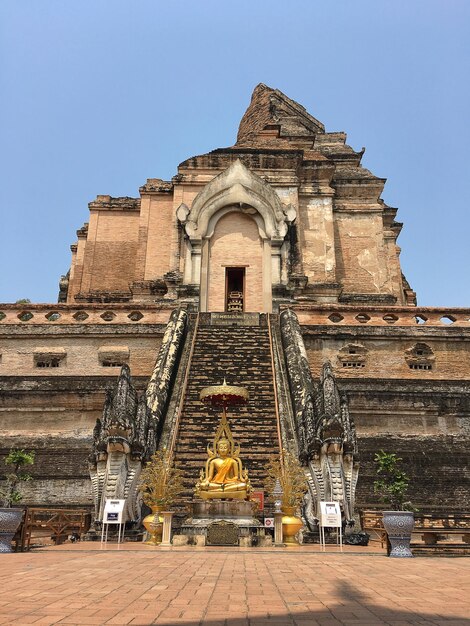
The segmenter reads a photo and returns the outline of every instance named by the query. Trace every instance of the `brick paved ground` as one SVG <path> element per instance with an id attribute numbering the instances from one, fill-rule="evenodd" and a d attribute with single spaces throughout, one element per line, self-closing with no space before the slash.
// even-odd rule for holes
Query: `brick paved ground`
<path id="1" fill-rule="evenodd" d="M 342 554 L 301 549 L 166 549 L 127 545 L 118 551 L 115 545 L 104 551 L 94 544 L 82 544 L 77 546 L 65 546 L 23 554 L 0 555 L 0 624 L 138 625 L 165 624 L 220 626 L 319 625 L 323 626 L 385 624 L 400 626 L 409 624 L 453 626 L 470 623 L 470 558 L 439 558 L 389 559 L 380 553 L 351 551 Z"/>

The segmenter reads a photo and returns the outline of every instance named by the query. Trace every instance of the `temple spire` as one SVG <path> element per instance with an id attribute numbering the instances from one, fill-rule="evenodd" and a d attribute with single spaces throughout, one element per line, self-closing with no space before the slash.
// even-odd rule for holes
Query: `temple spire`
<path id="1" fill-rule="evenodd" d="M 294 139 L 313 139 L 317 133 L 324 133 L 325 129 L 323 124 L 308 113 L 306 109 L 277 89 L 271 88 L 260 82 L 253 91 L 251 102 L 240 123 L 237 139 L 237 146 L 251 144 L 255 141 L 275 139 L 287 140 Z"/>

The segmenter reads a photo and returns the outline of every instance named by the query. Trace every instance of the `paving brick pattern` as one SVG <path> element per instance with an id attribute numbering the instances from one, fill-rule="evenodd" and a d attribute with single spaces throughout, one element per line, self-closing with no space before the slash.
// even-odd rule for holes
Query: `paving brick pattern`
<path id="1" fill-rule="evenodd" d="M 390 559 L 380 554 L 342 553 L 320 553 L 318 549 L 252 550 L 230 549 L 161 549 L 142 545 L 118 550 L 112 545 L 106 552 L 95 546 L 81 544 L 64 550 L 64 546 L 33 553 L 0 555 L 2 593 L 0 597 L 0 624 L 136 625 L 167 624 L 216 626 L 309 625 L 331 626 L 387 624 L 391 626 L 419 625 L 457 626 L 470 624 L 470 559 Z"/>

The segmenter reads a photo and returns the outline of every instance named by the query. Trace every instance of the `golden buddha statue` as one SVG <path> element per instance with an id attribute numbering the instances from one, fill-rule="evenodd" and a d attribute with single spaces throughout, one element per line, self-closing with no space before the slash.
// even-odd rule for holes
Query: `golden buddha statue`
<path id="1" fill-rule="evenodd" d="M 204 499 L 216 498 L 221 499 L 247 499 L 251 488 L 247 471 L 243 469 L 242 463 L 239 457 L 239 447 L 234 441 L 224 413 L 212 445 L 208 445 L 207 450 L 209 458 L 206 463 L 205 470 L 201 470 L 201 475 L 195 489 L 195 495 Z"/>

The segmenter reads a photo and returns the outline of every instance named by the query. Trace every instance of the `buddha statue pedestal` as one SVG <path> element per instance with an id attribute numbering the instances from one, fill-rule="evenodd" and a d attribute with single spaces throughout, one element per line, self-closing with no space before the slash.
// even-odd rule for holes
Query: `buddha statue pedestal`
<path id="1" fill-rule="evenodd" d="M 190 505 L 191 516 L 185 521 L 185 525 L 190 525 L 196 527 L 205 527 L 212 522 L 224 520 L 232 522 L 239 526 L 257 527 L 261 525 L 255 515 L 257 508 L 257 503 L 253 501 L 237 500 L 233 500 L 211 499 L 212 500 L 193 501 Z"/>
<path id="2" fill-rule="evenodd" d="M 245 537 L 247 538 L 258 534 L 258 529 L 262 528 L 262 524 L 255 516 L 258 504 L 254 501 L 218 499 L 210 499 L 208 500 L 195 500 L 189 505 L 190 509 L 190 517 L 185 520 L 181 528 L 181 533 L 188 536 L 193 537 L 192 543 L 197 543 L 194 538 L 199 535 L 208 536 L 212 525 L 218 525 L 225 522 L 228 525 L 238 527 L 238 539 Z M 211 545 L 229 545 L 224 543 L 216 544 Z M 237 545 L 233 543 L 231 545 Z"/>

